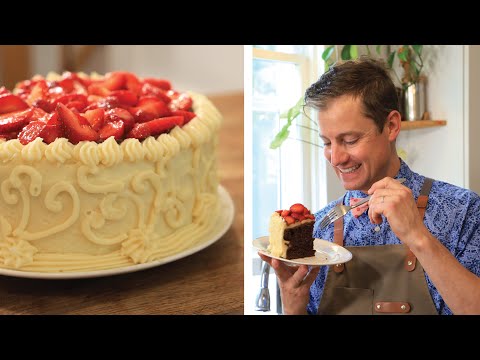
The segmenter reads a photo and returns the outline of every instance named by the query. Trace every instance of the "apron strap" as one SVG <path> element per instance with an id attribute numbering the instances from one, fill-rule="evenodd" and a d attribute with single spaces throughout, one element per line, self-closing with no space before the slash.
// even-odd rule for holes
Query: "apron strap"
<path id="1" fill-rule="evenodd" d="M 419 196 L 417 200 L 417 206 L 421 219 L 423 220 L 425 213 L 428 201 L 429 194 L 434 180 L 430 178 L 425 178 L 424 182 L 421 189 Z M 410 272 L 414 270 L 416 265 L 416 257 L 411 250 L 407 246 L 407 254 L 405 262 L 405 269 Z"/>
<path id="2" fill-rule="evenodd" d="M 343 217 L 340 218 L 334 222 L 334 242 L 338 245 L 343 247 L 343 223 L 344 225 Z M 344 264 L 342 262 L 341 264 L 337 264 L 333 266 L 333 270 L 337 273 L 339 273 L 343 272 L 344 268 Z"/>
<path id="3" fill-rule="evenodd" d="M 429 193 L 431 189 L 434 180 L 430 178 L 425 178 L 424 182 L 421 189 L 420 194 L 417 200 L 417 208 L 418 208 L 420 217 L 423 219 L 425 212 L 427 206 Z M 343 229 L 344 222 L 342 217 L 334 222 L 334 241 L 337 245 L 342 246 L 344 242 Z M 407 247 L 407 253 L 405 261 L 405 269 L 410 272 L 414 270 L 416 265 L 416 257 L 412 251 Z M 344 268 L 344 264 L 339 264 L 333 265 L 333 270 L 337 273 L 343 272 Z M 343 203 L 343 201 L 339 201 L 338 204 Z"/>

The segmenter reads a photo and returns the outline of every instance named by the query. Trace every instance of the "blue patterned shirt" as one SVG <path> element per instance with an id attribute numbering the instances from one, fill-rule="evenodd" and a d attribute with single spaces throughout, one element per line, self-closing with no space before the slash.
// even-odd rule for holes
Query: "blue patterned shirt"
<path id="1" fill-rule="evenodd" d="M 480 196 L 472 191 L 440 181 L 434 181 L 430 193 L 424 219 L 424 223 L 431 234 L 437 238 L 456 258 L 463 266 L 476 275 L 480 277 Z M 381 231 L 375 231 L 376 224 L 372 224 L 366 212 L 356 218 L 349 212 L 344 217 L 344 246 L 362 246 L 396 244 L 402 243 L 394 234 L 385 218 L 383 223 L 379 225 Z M 310 289 L 310 300 L 307 308 L 308 314 L 316 314 L 321 299 L 329 266 L 322 266 L 319 274 Z M 396 178 L 407 178 L 403 184 L 412 190 L 416 202 L 425 178 L 411 170 L 403 160 Z M 321 220 L 330 209 L 335 206 L 338 200 L 330 203 L 324 208 L 315 214 L 314 237 L 333 241 L 333 223 L 322 230 L 319 227 Z M 444 301 L 427 274 L 425 274 L 429 290 L 436 308 L 439 314 L 452 314 L 452 312 Z M 347 191 L 344 197 L 344 204 L 349 204 L 351 197 L 364 198 L 367 194 L 357 190 Z"/>

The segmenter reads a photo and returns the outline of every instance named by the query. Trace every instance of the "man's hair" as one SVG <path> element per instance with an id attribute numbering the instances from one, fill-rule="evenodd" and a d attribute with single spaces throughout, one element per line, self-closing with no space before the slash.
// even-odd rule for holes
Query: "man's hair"
<path id="1" fill-rule="evenodd" d="M 383 61 L 373 59 L 366 57 L 361 57 L 360 59 L 341 62 L 337 63 L 321 76 L 319 80 L 313 84 L 306 90 L 305 97 L 305 106 L 311 107 L 318 110 L 325 109 L 328 105 L 329 101 L 344 95 L 349 95 L 355 98 L 360 98 L 362 102 L 363 106 L 364 115 L 372 119 L 381 133 L 388 115 L 393 110 L 399 111 L 399 101 L 395 86 L 390 77 L 387 69 Z"/>

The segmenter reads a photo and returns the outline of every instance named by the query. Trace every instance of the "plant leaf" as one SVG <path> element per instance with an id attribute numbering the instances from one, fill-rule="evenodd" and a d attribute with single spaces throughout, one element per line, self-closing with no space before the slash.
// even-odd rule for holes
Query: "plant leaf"
<path id="1" fill-rule="evenodd" d="M 280 114 L 280 118 L 286 118 L 287 122 L 277 134 L 272 142 L 271 141 L 270 148 L 275 149 L 279 147 L 285 140 L 289 135 L 288 129 L 291 125 L 294 119 L 300 115 L 303 105 L 304 99 L 302 95 L 295 105 L 286 111 Z"/>
<path id="2" fill-rule="evenodd" d="M 332 45 L 330 46 L 329 46 L 323 51 L 322 55 L 322 59 L 326 62 L 331 56 L 334 51 L 334 46 Z"/>
<path id="3" fill-rule="evenodd" d="M 376 51 L 378 55 L 381 55 L 381 46 L 383 45 L 377 45 L 376 47 Z"/>
<path id="4" fill-rule="evenodd" d="M 398 58 L 402 61 L 406 62 L 408 61 L 407 57 L 407 53 L 409 52 L 405 51 L 399 51 L 398 54 Z"/>
<path id="5" fill-rule="evenodd" d="M 387 62 L 389 68 L 391 69 L 393 67 L 393 63 L 395 58 L 395 55 L 396 51 L 395 50 L 391 52 L 388 57 Z"/>
<path id="6" fill-rule="evenodd" d="M 421 56 L 422 48 L 423 50 L 423 45 L 412 45 L 412 47 L 415 53 L 419 56 Z"/>
<path id="7" fill-rule="evenodd" d="M 358 49 L 357 45 L 351 45 L 350 49 L 350 53 L 351 59 L 357 59 L 358 57 Z"/>
<path id="8" fill-rule="evenodd" d="M 271 142 L 270 147 L 271 149 L 275 149 L 281 146 L 282 143 L 288 138 L 289 134 L 288 127 L 291 125 L 287 123 L 275 137 L 273 141 Z"/>
<path id="9" fill-rule="evenodd" d="M 302 95 L 300 98 L 294 106 L 290 108 L 286 111 L 280 114 L 280 118 L 286 118 L 289 123 L 291 123 L 300 113 L 303 106 L 303 103 L 304 99 Z"/>
<path id="10" fill-rule="evenodd" d="M 341 52 L 341 59 L 344 60 L 350 60 L 351 58 L 350 51 L 351 45 L 344 45 L 344 46 Z"/>

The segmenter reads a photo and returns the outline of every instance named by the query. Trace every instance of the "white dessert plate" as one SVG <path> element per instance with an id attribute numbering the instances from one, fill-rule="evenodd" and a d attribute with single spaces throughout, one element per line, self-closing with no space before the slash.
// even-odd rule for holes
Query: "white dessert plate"
<path id="1" fill-rule="evenodd" d="M 218 191 L 220 198 L 220 202 L 221 210 L 214 229 L 210 235 L 204 238 L 200 244 L 195 247 L 186 250 L 182 252 L 156 261 L 124 267 L 112 269 L 81 272 L 65 272 L 59 273 L 37 272 L 31 272 L 6 269 L 0 268 L 0 275 L 26 278 L 45 279 L 73 279 L 101 277 L 133 272 L 147 269 L 175 261 L 200 251 L 211 245 L 220 239 L 225 234 L 232 224 L 234 216 L 234 204 L 230 195 L 223 186 L 219 186 Z"/>
<path id="2" fill-rule="evenodd" d="M 295 259 L 290 260 L 274 256 L 273 257 L 267 249 L 269 244 L 269 236 L 266 236 L 255 239 L 253 242 L 253 247 L 257 249 L 260 253 L 272 258 L 274 258 L 285 262 L 289 265 L 295 266 L 300 265 L 318 266 L 327 265 L 333 265 L 350 261 L 352 258 L 352 253 L 343 247 L 331 242 L 321 239 L 314 239 L 314 248 L 316 251 L 315 256 Z"/>

